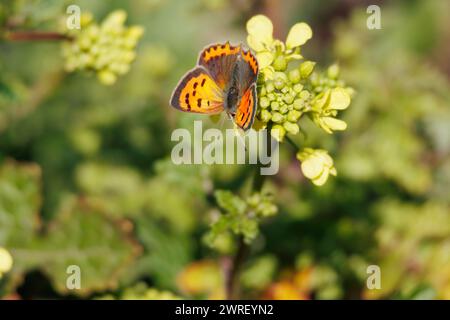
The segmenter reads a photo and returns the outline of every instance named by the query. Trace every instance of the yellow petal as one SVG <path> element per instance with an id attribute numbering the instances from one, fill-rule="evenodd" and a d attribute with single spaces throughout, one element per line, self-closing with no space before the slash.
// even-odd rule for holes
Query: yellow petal
<path id="1" fill-rule="evenodd" d="M 270 19 L 263 15 L 258 15 L 254 16 L 248 21 L 246 26 L 248 34 L 253 36 L 258 39 L 271 38 L 272 38 L 273 31 L 273 27 L 272 23 Z"/>
<path id="2" fill-rule="evenodd" d="M 309 179 L 313 179 L 317 178 L 321 175 L 324 170 L 324 167 L 322 162 L 318 158 L 313 156 L 308 158 L 301 163 L 301 168 L 304 175 Z"/>
<path id="3" fill-rule="evenodd" d="M 329 170 L 327 169 L 323 170 L 323 171 L 320 176 L 315 179 L 312 180 L 312 181 L 315 185 L 320 186 L 324 185 L 328 178 L 329 174 Z"/>
<path id="4" fill-rule="evenodd" d="M 326 91 L 319 94 L 313 101 L 313 109 L 319 111 L 320 111 L 326 107 L 328 106 L 329 102 L 330 94 L 330 90 L 326 90 Z"/>
<path id="5" fill-rule="evenodd" d="M 273 54 L 267 51 L 263 51 L 256 54 L 256 56 L 258 63 L 260 69 L 263 69 L 271 65 L 272 62 L 274 58 Z"/>
<path id="6" fill-rule="evenodd" d="M 342 88 L 336 88 L 334 89 L 333 89 L 330 95 L 330 99 L 329 108 L 338 110 L 342 110 L 346 109 L 349 105 L 351 100 L 350 96 L 346 90 Z"/>
<path id="7" fill-rule="evenodd" d="M 5 249 L 0 247 L 0 274 L 8 272 L 12 267 L 13 263 L 13 259 L 9 252 Z"/>
<path id="8" fill-rule="evenodd" d="M 330 168 L 333 166 L 333 160 L 325 150 L 316 150 L 315 153 L 317 157 L 321 159 L 321 160 L 324 164 L 326 166 Z"/>
<path id="9" fill-rule="evenodd" d="M 343 121 L 335 118 L 329 117 L 322 117 L 321 119 L 322 121 L 329 129 L 337 131 L 341 131 L 346 129 L 347 128 L 347 124 Z"/>
<path id="10" fill-rule="evenodd" d="M 265 46 L 264 46 L 263 42 L 260 41 L 260 39 L 253 37 L 255 36 L 249 35 L 247 37 L 247 43 L 250 48 L 257 52 L 259 52 L 265 50 Z"/>
<path id="11" fill-rule="evenodd" d="M 287 37 L 286 44 L 287 48 L 294 48 L 302 45 L 307 42 L 311 37 L 312 39 L 312 31 L 310 27 L 305 23 L 297 23 L 291 28 Z"/>
<path id="12" fill-rule="evenodd" d="M 275 75 L 275 71 L 274 71 L 273 67 L 269 66 L 261 70 L 262 74 L 263 73 L 265 81 L 266 80 L 274 80 Z"/>
<path id="13" fill-rule="evenodd" d="M 337 169 L 336 171 L 335 167 L 333 167 L 331 168 L 329 173 L 334 176 L 337 176 Z"/>

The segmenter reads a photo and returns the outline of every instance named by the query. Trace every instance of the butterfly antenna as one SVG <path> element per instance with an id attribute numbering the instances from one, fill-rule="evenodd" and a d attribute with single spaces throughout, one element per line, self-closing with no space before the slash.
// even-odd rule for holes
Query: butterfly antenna
<path id="1" fill-rule="evenodd" d="M 248 151 L 248 150 L 245 143 L 245 137 L 244 139 L 245 134 L 246 133 L 242 134 L 239 128 L 234 124 L 234 130 L 235 134 L 238 138 L 238 140 L 243 146 L 246 152 Z"/>
<path id="2" fill-rule="evenodd" d="M 226 118 L 222 116 L 221 115 L 220 121 L 219 119 L 218 125 L 221 130 L 224 128 L 225 120 Z"/>

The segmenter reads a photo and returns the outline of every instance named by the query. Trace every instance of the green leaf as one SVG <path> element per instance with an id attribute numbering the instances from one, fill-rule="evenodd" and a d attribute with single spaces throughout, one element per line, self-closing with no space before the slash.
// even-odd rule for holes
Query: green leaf
<path id="1" fill-rule="evenodd" d="M 41 169 L 36 165 L 22 165 L 9 161 L 0 166 L 0 245 L 5 247 L 24 246 L 28 245 L 32 240 L 34 231 L 36 231 L 39 225 L 39 218 L 38 213 L 41 205 L 40 188 Z"/>
<path id="2" fill-rule="evenodd" d="M 56 290 L 62 293 L 72 293 L 66 286 L 68 275 L 66 271 L 68 266 L 73 265 L 79 266 L 81 271 L 81 288 L 75 292 L 81 295 L 86 295 L 95 291 L 116 289 L 118 280 L 140 251 L 140 247 L 132 239 L 126 230 L 130 230 L 129 222 L 124 222 L 113 221 L 103 214 L 92 208 L 87 204 L 81 201 L 75 201 L 67 206 L 49 226 L 48 232 L 44 237 L 37 239 L 36 244 L 31 247 L 18 249 L 14 251 L 24 259 L 34 259 L 39 266 L 50 278 Z"/>
<path id="3" fill-rule="evenodd" d="M 92 208 L 84 201 L 68 201 L 62 212 L 48 226 L 44 235 L 39 234 L 39 217 L 38 213 L 41 205 L 40 192 L 41 171 L 37 165 L 20 165 L 12 162 L 8 162 L 0 167 L 0 246 L 5 247 L 12 254 L 14 261 L 9 287 L 16 287 L 24 273 L 34 268 L 44 271 L 53 283 L 56 290 L 62 293 L 68 293 L 66 282 L 68 275 L 66 271 L 69 265 L 78 265 L 81 270 L 81 289 L 77 290 L 77 294 L 85 295 L 97 290 L 114 289 L 126 266 L 133 261 L 138 252 L 139 248 L 125 229 L 129 229 L 129 223 L 113 221 L 98 210 Z"/>
<path id="4" fill-rule="evenodd" d="M 233 194 L 232 192 L 224 190 L 218 190 L 214 193 L 218 204 L 220 207 L 230 213 L 235 214 L 242 214 L 245 212 L 247 204 L 239 197 Z"/>
<path id="5" fill-rule="evenodd" d="M 138 237 L 144 248 L 144 253 L 130 269 L 129 267 L 123 282 L 132 283 L 137 279 L 151 276 L 154 281 L 156 286 L 168 289 L 177 289 L 176 277 L 181 271 L 193 258 L 193 246 L 191 238 L 188 234 L 177 231 L 172 231 L 156 223 L 149 216 L 141 216 L 136 221 L 136 232 Z"/>

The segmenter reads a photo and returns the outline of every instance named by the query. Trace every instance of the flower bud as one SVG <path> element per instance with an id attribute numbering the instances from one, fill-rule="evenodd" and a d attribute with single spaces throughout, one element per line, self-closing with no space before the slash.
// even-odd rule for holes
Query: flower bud
<path id="1" fill-rule="evenodd" d="M 290 71 L 288 77 L 291 82 L 295 84 L 297 84 L 301 79 L 301 77 L 299 69 L 294 69 Z"/>
<path id="2" fill-rule="evenodd" d="M 299 131 L 299 127 L 296 123 L 292 123 L 292 122 L 287 121 L 283 123 L 283 125 L 287 132 L 294 135 L 298 133 Z"/>
<path id="3" fill-rule="evenodd" d="M 272 64 L 276 72 L 277 71 L 285 71 L 287 67 L 287 62 L 286 58 L 282 55 L 279 55 L 273 62 L 273 64 Z"/>
<path id="4" fill-rule="evenodd" d="M 298 83 L 294 85 L 293 88 L 294 92 L 296 93 L 300 93 L 302 91 L 303 87 L 303 85 Z"/>
<path id="5" fill-rule="evenodd" d="M 282 123 L 284 121 L 284 117 L 281 113 L 277 112 L 273 112 L 272 115 L 272 121 L 276 123 Z"/>
<path id="6" fill-rule="evenodd" d="M 265 109 L 262 109 L 260 113 L 260 117 L 261 121 L 265 122 L 269 122 L 271 120 L 272 116 L 270 112 Z"/>
<path id="7" fill-rule="evenodd" d="M 268 97 L 261 97 L 259 100 L 259 104 L 261 108 L 266 108 L 270 105 L 270 101 Z"/>
<path id="8" fill-rule="evenodd" d="M 296 110 L 292 110 L 288 112 L 287 116 L 287 120 L 294 123 L 298 121 L 302 113 Z"/>
<path id="9" fill-rule="evenodd" d="M 274 110 L 279 110 L 280 106 L 280 104 L 278 102 L 274 101 L 271 103 L 271 109 Z"/>
<path id="10" fill-rule="evenodd" d="M 337 79 L 339 75 L 339 66 L 336 64 L 332 64 L 327 70 L 327 74 L 330 79 Z"/>
<path id="11" fill-rule="evenodd" d="M 286 133 L 286 131 L 284 127 L 280 125 L 276 124 L 278 125 L 274 125 L 271 130 L 271 136 L 276 140 L 279 142 L 283 141 L 284 137 Z"/>
<path id="12" fill-rule="evenodd" d="M 309 77 L 314 69 L 315 63 L 315 62 L 310 61 L 306 61 L 300 64 L 300 73 L 302 78 L 304 79 Z"/>

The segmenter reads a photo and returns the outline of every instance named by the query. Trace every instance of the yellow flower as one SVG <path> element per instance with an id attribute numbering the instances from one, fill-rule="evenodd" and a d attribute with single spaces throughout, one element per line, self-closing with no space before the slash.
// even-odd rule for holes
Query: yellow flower
<path id="1" fill-rule="evenodd" d="M 320 149 L 305 148 L 301 151 L 297 153 L 297 159 L 301 161 L 301 168 L 303 173 L 305 177 L 311 180 L 314 184 L 318 186 L 322 186 L 327 180 L 329 175 L 337 176 L 337 172 L 335 168 L 333 163 L 333 159 L 328 155 L 327 151 Z"/>
<path id="2" fill-rule="evenodd" d="M 247 23 L 247 31 L 248 33 L 247 42 L 251 48 L 257 52 L 260 52 L 268 49 L 273 43 L 273 27 L 272 23 L 270 19 L 263 15 L 256 15 L 250 19 Z"/>
<path id="3" fill-rule="evenodd" d="M 10 253 L 5 249 L 1 247 L 0 248 L 0 278 L 2 277 L 3 273 L 9 272 L 11 270 L 13 263 L 13 259 Z"/>
<path id="4" fill-rule="evenodd" d="M 334 131 L 342 131 L 346 129 L 347 128 L 347 124 L 343 121 L 332 117 L 328 117 L 328 116 L 323 117 L 319 115 L 314 115 L 313 118 L 315 123 L 328 133 L 332 135 L 334 129 Z"/>
<path id="5" fill-rule="evenodd" d="M 328 133 L 333 133 L 333 131 L 341 131 L 347 129 L 347 124 L 343 121 L 335 118 L 339 110 L 344 110 L 349 106 L 351 99 L 350 94 L 343 88 L 337 88 L 328 90 L 318 95 L 312 103 L 313 107 L 312 108 L 314 112 L 313 117 L 313 121 L 324 130 Z"/>
<path id="6" fill-rule="evenodd" d="M 274 71 L 272 65 L 276 57 L 281 51 L 285 54 L 287 58 L 294 59 L 301 59 L 302 57 L 299 53 L 299 47 L 308 41 L 312 36 L 312 29 L 305 23 L 297 23 L 289 31 L 285 44 L 281 41 L 273 38 L 273 25 L 270 19 L 263 15 L 256 15 L 249 20 L 246 27 L 248 32 L 247 41 L 248 45 L 256 52 L 256 57 L 258 61 L 261 72 L 265 74 L 270 79 Z"/>
<path id="7" fill-rule="evenodd" d="M 301 22 L 303 23 L 298 23 L 291 27 L 286 40 L 286 46 L 288 49 L 292 49 L 300 46 L 304 44 L 310 39 L 312 38 L 312 31 L 308 24 Z"/>

